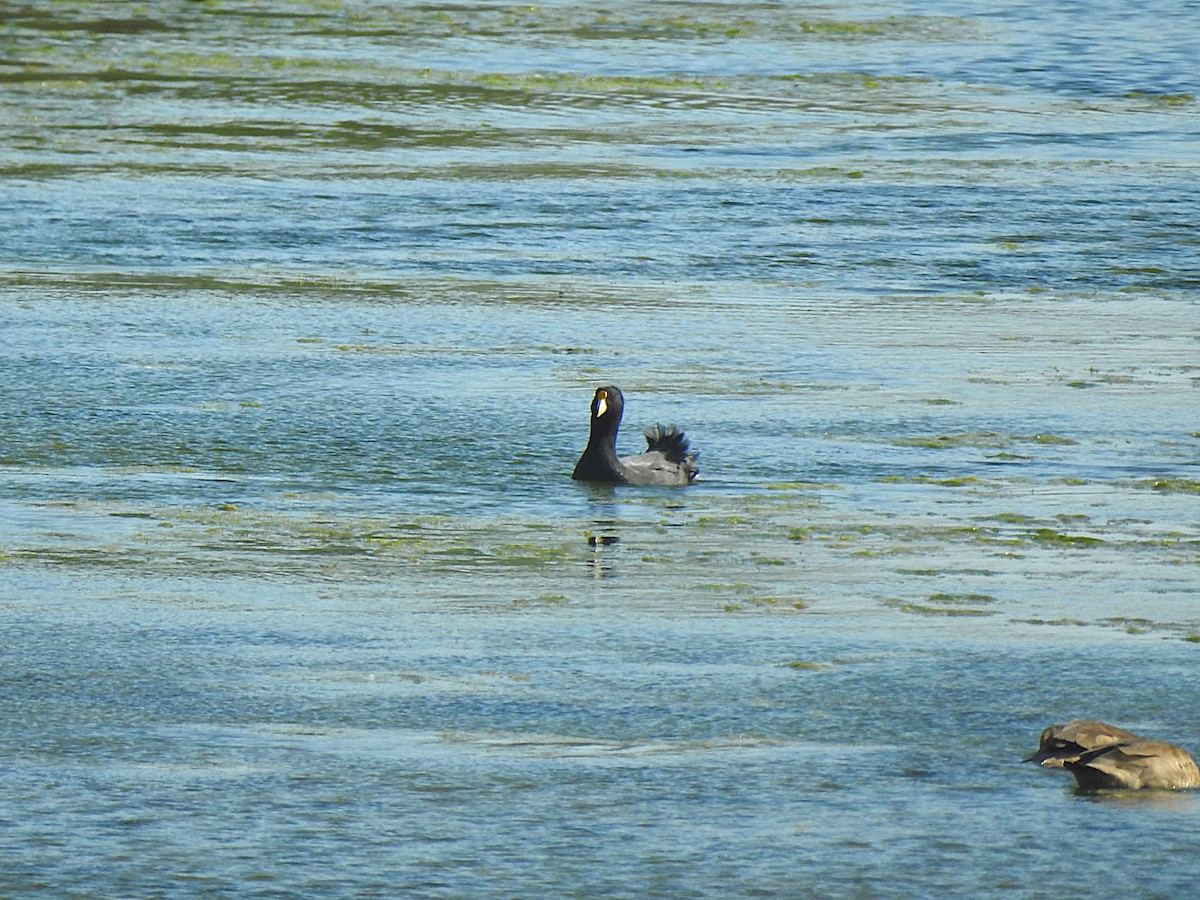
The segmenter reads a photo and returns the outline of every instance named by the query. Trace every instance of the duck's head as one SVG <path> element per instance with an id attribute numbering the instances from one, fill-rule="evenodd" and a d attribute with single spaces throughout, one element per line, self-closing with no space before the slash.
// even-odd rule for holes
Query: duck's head
<path id="1" fill-rule="evenodd" d="M 1063 767 L 1066 762 L 1078 760 L 1080 756 L 1094 749 L 1137 739 L 1136 734 L 1098 720 L 1076 719 L 1065 723 L 1051 725 L 1042 732 L 1037 751 L 1023 761 L 1036 763 L 1048 767 Z"/>
<path id="2" fill-rule="evenodd" d="M 1074 741 L 1067 740 L 1057 736 L 1056 730 L 1062 726 L 1052 726 L 1045 729 L 1040 738 L 1038 750 L 1033 754 L 1023 759 L 1022 762 L 1032 762 L 1042 766 L 1051 767 L 1062 767 L 1065 760 L 1075 760 L 1087 749 Z"/>

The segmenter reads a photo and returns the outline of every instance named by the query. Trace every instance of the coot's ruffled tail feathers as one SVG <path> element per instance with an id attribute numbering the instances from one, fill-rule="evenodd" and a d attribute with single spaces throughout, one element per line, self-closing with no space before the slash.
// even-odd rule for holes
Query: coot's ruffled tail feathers
<path id="1" fill-rule="evenodd" d="M 668 461 L 676 463 L 693 463 L 700 453 L 689 450 L 689 443 L 685 433 L 679 430 L 676 425 L 664 426 L 660 423 L 646 429 L 644 433 L 647 443 L 647 452 L 661 452 Z"/>

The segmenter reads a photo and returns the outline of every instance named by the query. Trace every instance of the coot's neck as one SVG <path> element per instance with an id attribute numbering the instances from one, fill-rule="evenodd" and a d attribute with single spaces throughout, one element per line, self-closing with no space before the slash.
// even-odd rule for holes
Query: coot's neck
<path id="1" fill-rule="evenodd" d="M 588 445 L 577 463 L 573 476 L 577 480 L 620 482 L 625 480 L 621 473 L 616 448 L 616 441 L 620 420 L 610 414 L 594 418 L 591 423 Z"/>

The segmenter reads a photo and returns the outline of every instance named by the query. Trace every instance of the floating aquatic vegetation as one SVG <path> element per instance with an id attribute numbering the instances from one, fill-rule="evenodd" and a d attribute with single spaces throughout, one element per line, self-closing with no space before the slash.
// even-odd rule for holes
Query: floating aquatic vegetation
<path id="1" fill-rule="evenodd" d="M 826 671 L 834 667 L 831 663 L 826 663 L 803 660 L 792 660 L 781 664 L 784 667 L 795 670 L 810 671 Z"/>
<path id="2" fill-rule="evenodd" d="M 1023 536 L 1028 540 L 1038 544 L 1061 547 L 1078 548 L 1087 548 L 1100 546 L 1106 543 L 1104 539 L 1085 535 L 1072 534 L 1049 528 L 1037 528 Z"/>
<path id="3" fill-rule="evenodd" d="M 1182 107 L 1191 105 L 1196 102 L 1196 97 L 1189 93 L 1173 93 L 1128 92 L 1123 96 L 1127 99 L 1145 102 L 1153 106 L 1166 107 Z"/>
<path id="4" fill-rule="evenodd" d="M 803 600 L 787 599 L 770 596 L 752 596 L 739 601 L 726 603 L 722 608 L 724 612 L 741 612 L 754 610 L 765 611 L 778 611 L 783 612 L 804 610 L 809 608 L 810 604 Z"/>
<path id="5" fill-rule="evenodd" d="M 1055 619 L 1029 618 L 1028 619 L 1018 620 L 1027 624 L 1051 626 L 1087 626 L 1089 623 L 1083 620 L 1075 618 L 1059 618 Z"/>
<path id="6" fill-rule="evenodd" d="M 894 601 L 889 601 L 885 604 L 902 612 L 926 616 L 961 617 L 982 617 L 994 615 L 994 611 L 975 608 L 952 606 L 939 606 L 914 602 Z"/>
<path id="7" fill-rule="evenodd" d="M 1139 483 L 1139 486 L 1144 486 L 1163 493 L 1177 493 L 1200 494 L 1200 480 L 1178 477 L 1165 477 Z"/>
<path id="8" fill-rule="evenodd" d="M 924 602 L 911 601 L 898 598 L 890 598 L 883 601 L 884 605 L 905 613 L 927 616 L 958 617 L 982 617 L 994 615 L 996 611 L 984 608 L 998 601 L 994 596 L 980 593 L 960 593 L 938 592 L 927 596 Z"/>
<path id="9" fill-rule="evenodd" d="M 977 486 L 983 484 L 983 480 L 975 476 L 964 476 L 941 478 L 926 475 L 906 476 L 889 476 L 879 478 L 881 483 L 900 483 L 925 484 L 946 487 L 958 487 Z"/>
<path id="10" fill-rule="evenodd" d="M 974 593 L 964 594 L 957 594 L 941 592 L 929 595 L 928 602 L 943 605 L 985 604 L 996 603 L 996 598 L 990 595 Z"/>
<path id="11" fill-rule="evenodd" d="M 564 594 L 542 594 L 535 597 L 529 598 L 518 598 L 512 601 L 513 606 L 518 607 L 546 607 L 563 606 L 571 603 L 571 598 Z"/>
<path id="12" fill-rule="evenodd" d="M 1018 444 L 1034 444 L 1052 446 L 1071 446 L 1077 443 L 1074 439 L 1052 434 L 1044 433 L 1031 435 L 1011 434 L 992 432 L 970 432 L 964 433 L 900 439 L 896 442 L 901 446 L 935 449 L 952 449 L 964 447 L 993 448 L 1003 448 Z"/>

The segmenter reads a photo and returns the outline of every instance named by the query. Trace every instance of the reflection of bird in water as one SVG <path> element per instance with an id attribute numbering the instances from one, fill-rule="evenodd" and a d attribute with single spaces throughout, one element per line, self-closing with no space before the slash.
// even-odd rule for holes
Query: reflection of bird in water
<path id="1" fill-rule="evenodd" d="M 1140 740 L 1136 734 L 1098 720 L 1086 719 L 1074 719 L 1065 723 L 1051 725 L 1042 732 L 1038 750 L 1023 761 L 1034 762 L 1046 767 L 1063 767 L 1066 762 L 1078 760 L 1084 753 L 1125 741 Z"/>
<path id="2" fill-rule="evenodd" d="M 597 388 L 592 402 L 589 440 L 571 476 L 576 480 L 621 484 L 679 486 L 690 484 L 699 472 L 695 462 L 698 453 L 690 451 L 686 435 L 674 426 L 655 425 L 645 431 L 648 446 L 646 451 L 634 456 L 618 458 L 616 448 L 616 439 L 623 412 L 623 396 L 615 385 Z"/>
<path id="3" fill-rule="evenodd" d="M 1194 760 L 1183 748 L 1166 742 L 1147 740 L 1134 740 L 1098 748 L 1085 753 L 1078 759 L 1065 762 L 1063 766 L 1075 775 L 1080 788 L 1087 790 L 1118 789 L 1162 789 L 1171 790 L 1200 787 L 1200 773 Z"/>

